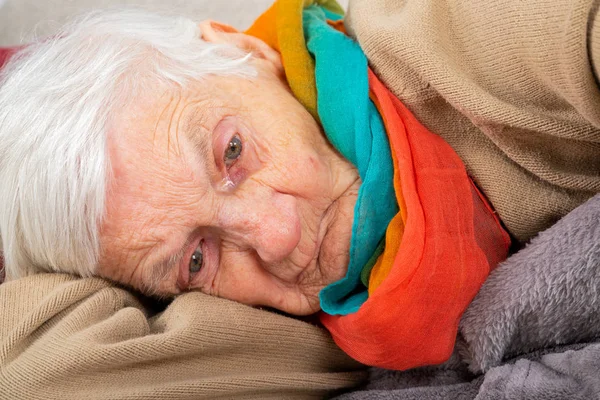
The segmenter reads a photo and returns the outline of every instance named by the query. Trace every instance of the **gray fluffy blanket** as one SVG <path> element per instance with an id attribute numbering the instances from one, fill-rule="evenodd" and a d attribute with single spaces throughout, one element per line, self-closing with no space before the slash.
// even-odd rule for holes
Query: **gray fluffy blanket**
<path id="1" fill-rule="evenodd" d="M 475 399 L 479 400 L 506 399 L 538 399 L 542 400 L 569 399 L 600 399 L 600 194 L 573 211 L 499 266 L 490 276 L 462 318 L 454 356 L 443 365 L 398 372 L 372 369 L 370 383 L 361 390 L 339 396 L 339 400 L 378 399 Z"/>

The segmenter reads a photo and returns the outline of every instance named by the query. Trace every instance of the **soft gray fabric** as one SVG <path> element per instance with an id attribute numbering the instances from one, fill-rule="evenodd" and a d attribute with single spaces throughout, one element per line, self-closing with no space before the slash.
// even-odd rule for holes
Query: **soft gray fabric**
<path id="1" fill-rule="evenodd" d="M 462 318 L 455 354 L 444 365 L 399 372 L 372 369 L 371 383 L 362 390 L 340 396 L 343 400 L 374 399 L 401 399 L 405 400 L 464 399 L 490 400 L 513 399 L 557 400 L 562 399 L 600 399 L 600 194 L 574 210 L 547 231 L 543 232 L 526 247 L 503 263 L 492 273 Z"/>
<path id="2" fill-rule="evenodd" d="M 370 372 L 369 383 L 361 390 L 337 397 L 344 400 L 381 399 L 425 400 L 432 399 L 456 399 L 461 400 L 474 399 L 484 378 L 477 378 L 469 372 L 465 364 L 461 362 L 455 354 L 448 362 L 440 366 L 418 368 L 402 372 L 392 371 L 373 368 Z"/>
<path id="3" fill-rule="evenodd" d="M 360 400 L 364 399 L 381 400 L 444 400 L 448 399 L 471 400 L 591 400 L 600 398 L 600 380 L 598 376 L 600 369 L 600 344 L 595 343 L 588 345 L 582 344 L 565 346 L 533 352 L 508 361 L 503 365 L 492 368 L 484 375 L 471 375 L 467 370 L 465 364 L 456 364 L 416 369 L 404 372 L 388 371 L 376 369 L 371 370 L 371 383 L 362 390 L 338 396 L 335 400 Z"/>
<path id="4" fill-rule="evenodd" d="M 501 362 L 503 357 L 512 356 L 532 350 L 560 344 L 579 342 L 600 336 L 600 195 L 598 195 L 573 211 L 555 225 L 532 240 L 530 244 L 498 267 L 490 276 L 462 318 L 460 329 L 465 344 L 459 348 L 473 372 L 485 371 Z"/>
<path id="5" fill-rule="evenodd" d="M 598 375 L 600 370 L 600 344 L 593 344 L 577 351 L 571 350 L 561 353 L 554 353 L 543 356 L 539 361 L 533 361 L 523 358 L 519 359 L 513 364 L 509 364 L 493 368 L 486 373 L 484 381 L 476 398 L 478 400 L 525 399 L 556 400 L 560 399 L 571 400 L 587 400 L 600 398 L 600 380 Z"/>
<path id="6" fill-rule="evenodd" d="M 334 398 L 340 400 L 390 400 L 394 399 L 411 400 L 446 399 L 457 400 L 471 400 L 476 397 L 479 386 L 479 381 L 464 383 L 453 385 L 425 387 L 417 387 L 401 390 L 379 390 L 357 391 Z"/>

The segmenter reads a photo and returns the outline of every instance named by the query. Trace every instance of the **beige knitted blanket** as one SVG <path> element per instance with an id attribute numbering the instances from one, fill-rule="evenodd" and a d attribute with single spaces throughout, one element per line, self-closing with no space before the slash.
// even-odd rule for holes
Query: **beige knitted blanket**
<path id="1" fill-rule="evenodd" d="M 162 313 L 152 317 L 134 295 L 101 279 L 78 279 L 64 274 L 42 274 L 0 285 L 0 400 L 71 399 L 306 399 L 321 398 L 335 390 L 351 388 L 365 379 L 365 372 L 338 349 L 325 331 L 313 325 L 280 315 L 197 293 L 182 294 Z"/>
<path id="2" fill-rule="evenodd" d="M 600 190 L 600 94 L 597 83 L 597 68 L 600 64 L 600 31 L 595 0 L 451 0 L 350 0 L 347 29 L 358 39 L 375 72 L 429 129 L 443 137 L 461 156 L 469 172 L 488 197 L 511 233 L 522 242 L 546 228 Z"/>

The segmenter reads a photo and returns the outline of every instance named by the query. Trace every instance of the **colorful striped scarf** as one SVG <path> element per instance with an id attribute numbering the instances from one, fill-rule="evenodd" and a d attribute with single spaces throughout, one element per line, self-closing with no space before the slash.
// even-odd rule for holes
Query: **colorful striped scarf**
<path id="1" fill-rule="evenodd" d="M 332 0 L 277 0 L 246 32 L 260 38 L 280 52 L 288 82 L 295 96 L 321 124 L 328 139 L 357 168 L 362 181 L 355 209 L 347 276 L 321 290 L 322 322 L 342 349 L 357 360 L 369 365 L 392 369 L 403 369 L 444 362 L 452 352 L 460 318 L 491 270 L 506 257 L 510 241 L 491 208 L 469 178 L 461 160 L 444 140 L 427 130 L 377 78 L 370 70 L 365 56 L 357 43 L 345 35 L 341 17 L 343 10 Z"/>

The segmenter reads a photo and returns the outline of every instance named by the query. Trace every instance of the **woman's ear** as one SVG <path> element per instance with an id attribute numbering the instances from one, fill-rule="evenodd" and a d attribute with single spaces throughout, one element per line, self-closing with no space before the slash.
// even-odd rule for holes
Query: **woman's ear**
<path id="1" fill-rule="evenodd" d="M 248 52 L 252 53 L 254 57 L 266 61 L 269 67 L 279 76 L 284 76 L 284 71 L 279 52 L 272 48 L 260 39 L 255 37 L 238 31 L 229 25 L 210 20 L 205 20 L 199 24 L 202 36 L 205 41 L 216 43 L 230 44 Z"/>

